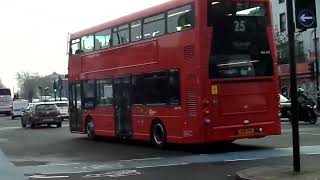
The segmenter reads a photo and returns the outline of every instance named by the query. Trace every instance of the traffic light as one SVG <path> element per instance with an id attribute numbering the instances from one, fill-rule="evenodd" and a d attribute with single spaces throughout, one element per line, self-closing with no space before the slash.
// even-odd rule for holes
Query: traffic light
<path id="1" fill-rule="evenodd" d="M 56 80 L 54 80 L 53 83 L 53 91 L 56 95 L 57 92 L 57 88 L 58 90 Z"/>
<path id="2" fill-rule="evenodd" d="M 295 8 L 296 22 L 296 26 L 298 29 L 305 30 L 311 28 L 316 28 L 317 26 L 317 21 L 316 16 L 317 18 L 316 11 L 316 7 L 315 0 L 295 0 Z"/>
<path id="3" fill-rule="evenodd" d="M 315 79 L 315 62 L 311 62 L 307 65 L 310 66 L 308 68 L 311 79 Z"/>

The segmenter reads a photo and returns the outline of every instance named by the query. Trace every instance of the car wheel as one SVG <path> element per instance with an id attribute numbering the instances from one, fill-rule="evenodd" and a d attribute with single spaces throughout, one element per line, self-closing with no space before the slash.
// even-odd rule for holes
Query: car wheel
<path id="1" fill-rule="evenodd" d="M 11 115 L 11 119 L 14 120 L 15 118 L 15 116 Z"/>
<path id="2" fill-rule="evenodd" d="M 37 126 L 35 124 L 30 121 L 32 120 L 28 121 L 30 122 L 30 126 L 32 130 L 33 129 Z"/>
<path id="3" fill-rule="evenodd" d="M 158 121 L 157 121 L 153 123 L 151 130 L 151 140 L 152 144 L 153 144 L 158 148 L 164 148 L 166 146 L 167 142 L 167 133 L 165 127 L 162 122 Z"/>
<path id="4" fill-rule="evenodd" d="M 96 138 L 95 131 L 95 127 L 94 123 L 90 118 L 87 122 L 86 128 L 87 130 L 87 135 L 89 139 L 94 140 Z"/>
<path id="5" fill-rule="evenodd" d="M 57 126 L 59 128 L 61 128 L 62 124 L 60 123 L 58 123 Z"/>

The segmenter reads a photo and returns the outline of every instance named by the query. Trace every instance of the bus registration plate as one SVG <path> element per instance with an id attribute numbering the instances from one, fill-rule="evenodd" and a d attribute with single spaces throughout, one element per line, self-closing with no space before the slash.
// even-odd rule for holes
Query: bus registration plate
<path id="1" fill-rule="evenodd" d="M 247 135 L 254 134 L 255 133 L 254 128 L 250 128 L 246 129 L 242 129 L 238 130 L 238 135 Z"/>

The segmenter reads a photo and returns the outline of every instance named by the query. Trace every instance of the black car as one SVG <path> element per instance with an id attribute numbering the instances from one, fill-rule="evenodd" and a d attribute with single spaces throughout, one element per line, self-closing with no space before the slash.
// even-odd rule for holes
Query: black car
<path id="1" fill-rule="evenodd" d="M 62 122 L 62 118 L 60 117 L 60 113 L 57 107 L 54 103 L 33 103 L 35 104 L 30 104 L 22 116 L 21 121 L 22 128 L 23 127 L 27 127 L 25 126 L 30 125 L 31 128 L 35 128 L 37 125 L 41 125 L 45 124 L 49 126 L 54 124 L 58 127 L 61 127 Z"/>

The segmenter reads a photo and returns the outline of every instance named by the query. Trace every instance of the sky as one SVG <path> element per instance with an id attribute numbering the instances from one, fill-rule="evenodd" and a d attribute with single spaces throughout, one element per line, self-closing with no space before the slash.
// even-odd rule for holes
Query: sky
<path id="1" fill-rule="evenodd" d="M 67 50 L 67 41 L 68 33 L 76 32 L 83 29 L 103 23 L 108 21 L 164 2 L 170 0 L 89 0 L 11 0 L 6 1 L 0 1 L 0 78 L 4 84 L 9 88 L 17 90 L 16 72 L 33 72 L 42 75 L 47 75 L 54 72 L 66 74 L 68 61 Z"/>

